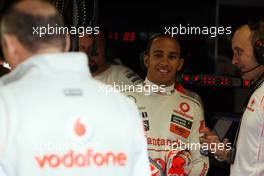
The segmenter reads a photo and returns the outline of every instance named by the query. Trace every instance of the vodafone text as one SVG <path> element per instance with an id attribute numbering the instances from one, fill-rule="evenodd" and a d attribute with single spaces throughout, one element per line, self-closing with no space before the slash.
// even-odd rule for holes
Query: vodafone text
<path id="1" fill-rule="evenodd" d="M 37 163 L 40 168 L 50 167 L 51 168 L 65 167 L 69 168 L 88 167 L 93 167 L 114 166 L 126 166 L 127 159 L 127 155 L 123 152 L 117 152 L 115 153 L 111 151 L 101 152 L 91 150 L 93 149 L 89 149 L 84 152 L 81 153 L 75 152 L 71 150 L 64 154 L 45 154 L 42 156 L 36 156 L 35 158 Z"/>

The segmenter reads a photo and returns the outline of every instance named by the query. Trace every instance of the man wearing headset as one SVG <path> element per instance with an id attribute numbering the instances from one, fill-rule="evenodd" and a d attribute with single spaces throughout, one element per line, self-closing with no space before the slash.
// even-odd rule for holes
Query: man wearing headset
<path id="1" fill-rule="evenodd" d="M 237 29 L 232 40 L 232 49 L 234 53 L 232 63 L 238 67 L 241 71 L 241 75 L 243 79 L 248 79 L 254 81 L 254 85 L 252 87 L 251 93 L 248 97 L 248 103 L 246 107 L 242 118 L 237 140 L 234 142 L 234 146 L 231 151 L 226 149 L 218 150 L 215 154 L 216 158 L 220 160 L 225 160 L 233 163 L 231 166 L 231 176 L 245 176 L 252 175 L 257 176 L 264 175 L 264 89 L 263 85 L 264 75 L 264 22 L 259 22 L 257 26 L 248 25 L 244 25 Z M 210 143 L 220 143 L 219 139 L 208 129 L 201 130 L 205 135 L 201 142 Z"/>

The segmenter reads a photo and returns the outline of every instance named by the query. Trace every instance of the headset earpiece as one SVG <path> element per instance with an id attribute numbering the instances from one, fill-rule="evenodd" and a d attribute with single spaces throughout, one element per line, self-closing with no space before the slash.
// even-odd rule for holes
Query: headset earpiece
<path id="1" fill-rule="evenodd" d="M 264 40 L 260 39 L 259 39 L 255 42 L 254 47 L 254 51 L 255 57 L 258 63 L 262 65 L 264 65 Z"/>
<path id="2" fill-rule="evenodd" d="M 264 65 L 264 23 L 263 21 L 259 21 L 259 22 L 253 24 L 249 24 L 250 28 L 253 33 L 252 40 L 253 48 L 255 57 L 257 61 L 260 65 Z"/>

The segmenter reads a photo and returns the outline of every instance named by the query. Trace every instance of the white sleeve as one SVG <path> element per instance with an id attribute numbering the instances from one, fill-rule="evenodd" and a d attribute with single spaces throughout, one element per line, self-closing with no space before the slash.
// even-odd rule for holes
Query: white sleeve
<path id="1" fill-rule="evenodd" d="M 7 144 L 7 132 L 8 126 L 7 128 L 8 122 L 8 115 L 6 107 L 7 109 L 7 107 L 4 101 L 3 100 L 3 99 L 0 95 L 0 161 L 2 158 L 2 156 L 4 153 L 5 148 Z M 5 172 L 3 170 L 1 164 L 0 166 L 0 176 L 6 176 Z"/>
<path id="2" fill-rule="evenodd" d="M 6 175 L 2 168 L 1 167 L 0 165 L 0 176 L 6 176 Z"/>
<path id="3" fill-rule="evenodd" d="M 2 97 L 0 95 L 0 158 L 1 160 L 1 156 L 2 156 L 5 149 L 5 147 L 7 140 L 7 133 L 8 117 L 7 117 L 8 115 L 5 102 L 4 102 Z"/>
<path id="4" fill-rule="evenodd" d="M 208 157 L 201 154 L 200 152 L 200 148 L 198 147 L 192 147 L 190 152 L 191 152 L 192 157 L 193 161 L 193 167 L 190 175 L 193 176 L 198 176 L 196 175 L 202 176 L 206 175 L 208 171 L 209 167 L 209 161 Z M 200 139 L 199 141 L 200 134 L 200 130 L 204 125 L 204 115 L 203 110 L 201 104 L 199 108 L 197 108 L 197 116 L 194 116 L 194 126 L 192 130 L 192 133 L 190 137 L 190 143 L 197 144 L 200 144 Z M 191 146 L 196 146 L 197 145 L 194 145 Z"/>
<path id="5" fill-rule="evenodd" d="M 133 170 L 131 176 L 150 176 L 150 164 L 148 158 L 147 147 L 146 136 L 145 138 L 143 127 L 142 120 L 141 120 L 139 112 L 135 104 L 135 103 L 130 100 L 127 101 L 129 101 L 131 105 L 130 113 L 133 116 L 130 118 L 133 118 L 135 123 L 134 124 L 134 155 Z"/>
<path id="6" fill-rule="evenodd" d="M 142 83 L 143 81 L 138 75 L 137 73 L 136 73 L 132 70 L 131 69 L 121 65 L 116 67 L 112 69 L 116 69 L 113 72 L 113 78 L 112 78 L 114 82 L 118 85 L 136 85 Z"/>

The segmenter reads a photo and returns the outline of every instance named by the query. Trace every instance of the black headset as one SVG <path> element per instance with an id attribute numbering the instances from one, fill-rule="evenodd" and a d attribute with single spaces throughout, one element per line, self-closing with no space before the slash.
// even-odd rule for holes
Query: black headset
<path id="1" fill-rule="evenodd" d="M 252 39 L 252 43 L 254 54 L 255 57 L 259 65 L 264 65 L 264 21 L 260 21 L 256 23 L 249 23 L 249 26 L 251 30 L 253 33 Z"/>

